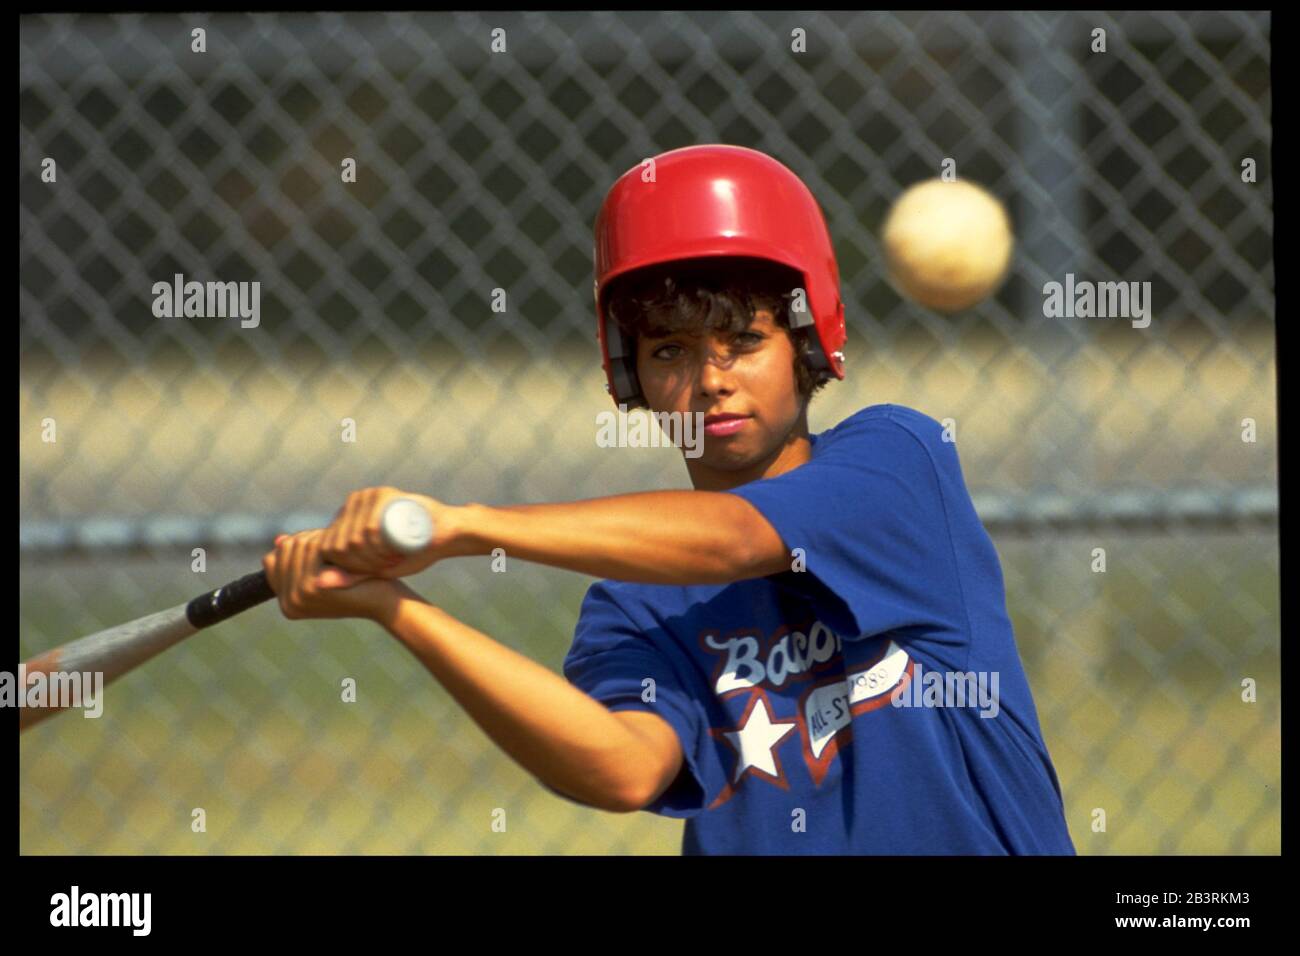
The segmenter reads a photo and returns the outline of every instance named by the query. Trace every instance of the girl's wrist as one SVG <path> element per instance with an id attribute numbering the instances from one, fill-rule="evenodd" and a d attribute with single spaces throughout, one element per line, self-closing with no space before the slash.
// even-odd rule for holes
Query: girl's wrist
<path id="1" fill-rule="evenodd" d="M 415 605 L 425 605 L 429 604 L 401 580 L 394 580 L 368 616 L 375 622 L 391 632 L 397 625 L 402 615 Z"/>
<path id="2" fill-rule="evenodd" d="M 446 518 L 450 526 L 447 547 L 453 556 L 473 556 L 491 553 L 491 548 L 487 544 L 487 533 L 493 509 L 488 506 L 474 503 L 447 508 Z"/>

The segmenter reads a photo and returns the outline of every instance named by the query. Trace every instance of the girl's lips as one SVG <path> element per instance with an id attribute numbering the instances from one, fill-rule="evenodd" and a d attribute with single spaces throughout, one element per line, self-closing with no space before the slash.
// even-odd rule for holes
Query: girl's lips
<path id="1" fill-rule="evenodd" d="M 737 432 L 749 421 L 749 417 L 734 417 L 706 423 L 704 429 L 706 435 L 713 437 L 727 436 Z"/>

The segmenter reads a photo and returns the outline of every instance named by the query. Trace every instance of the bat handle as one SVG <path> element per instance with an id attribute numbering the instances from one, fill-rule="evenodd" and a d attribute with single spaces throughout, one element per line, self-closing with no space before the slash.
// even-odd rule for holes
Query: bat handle
<path id="1" fill-rule="evenodd" d="M 193 599 L 186 605 L 186 616 L 193 626 L 201 629 L 218 623 L 275 597 L 275 593 L 272 589 L 264 571 L 257 571 Z"/>

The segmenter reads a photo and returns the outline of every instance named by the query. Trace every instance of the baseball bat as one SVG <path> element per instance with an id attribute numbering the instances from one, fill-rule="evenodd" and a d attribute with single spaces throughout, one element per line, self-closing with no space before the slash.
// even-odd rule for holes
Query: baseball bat
<path id="1" fill-rule="evenodd" d="M 26 690 L 26 674 L 45 673 L 102 672 L 104 686 L 188 637 L 275 597 L 264 571 L 260 570 L 199 596 L 186 603 L 88 635 L 42 653 L 21 665 L 17 689 L 20 699 Z M 425 507 L 410 498 L 399 498 L 387 504 L 382 517 L 382 533 L 387 544 L 401 554 L 411 554 L 421 550 L 433 539 L 434 525 Z M 63 708 L 23 706 L 19 708 L 20 733 Z"/>

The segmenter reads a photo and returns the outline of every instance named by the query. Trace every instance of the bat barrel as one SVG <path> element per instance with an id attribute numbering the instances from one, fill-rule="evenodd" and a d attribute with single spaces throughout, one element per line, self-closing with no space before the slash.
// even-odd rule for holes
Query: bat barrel
<path id="1" fill-rule="evenodd" d="M 102 673 L 102 687 L 196 632 L 196 628 L 188 618 L 185 605 L 178 606 L 92 634 L 38 656 L 25 664 L 23 668 L 26 674 L 40 673 L 45 675 Z M 20 707 L 20 731 L 65 708 L 47 706 L 41 707 Z M 18 689 L 20 694 L 26 693 L 26 680 Z"/>

